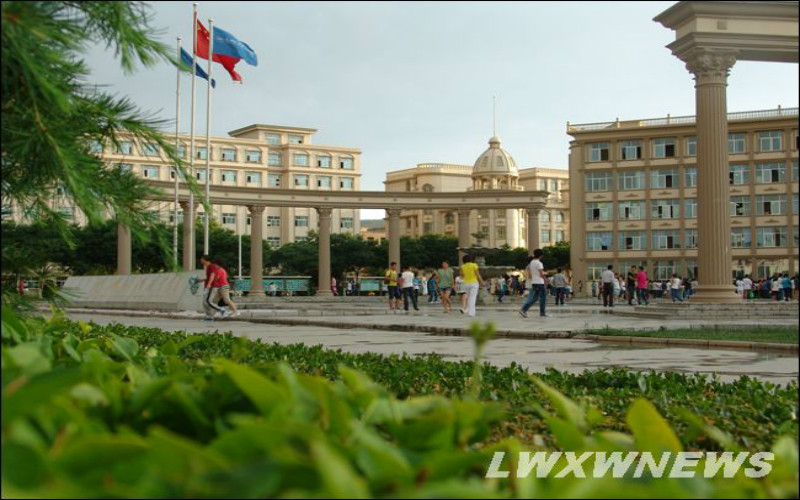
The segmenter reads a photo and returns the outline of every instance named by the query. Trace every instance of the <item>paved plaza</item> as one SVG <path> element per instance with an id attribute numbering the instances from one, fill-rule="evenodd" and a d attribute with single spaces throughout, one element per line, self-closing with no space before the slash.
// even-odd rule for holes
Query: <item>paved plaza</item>
<path id="1" fill-rule="evenodd" d="M 116 322 L 143 327 L 155 327 L 170 331 L 184 331 L 192 333 L 231 332 L 238 336 L 283 344 L 303 343 L 355 353 L 414 354 L 436 353 L 452 361 L 470 360 L 473 352 L 471 340 L 467 337 L 432 334 L 416 330 L 426 325 L 468 328 L 472 320 L 460 314 L 444 315 L 436 305 L 424 306 L 419 313 L 406 315 L 372 312 L 375 303 L 333 308 L 328 305 L 323 308 L 329 315 L 314 315 L 319 305 L 306 304 L 296 309 L 275 308 L 244 311 L 240 319 L 207 323 L 194 313 L 158 316 L 148 312 L 69 312 L 71 318 L 105 324 Z M 743 374 L 782 384 L 798 378 L 798 357 L 796 353 L 775 353 L 737 349 L 673 347 L 669 346 L 625 346 L 572 338 L 498 338 L 490 343 L 485 357 L 492 365 L 505 366 L 515 362 L 534 372 L 542 372 L 548 367 L 575 373 L 590 369 L 618 366 L 633 369 L 691 373 L 718 374 L 721 380 L 733 380 Z M 485 306 L 476 319 L 496 322 L 499 331 L 562 332 L 592 328 L 677 328 L 710 324 L 701 320 L 687 322 L 643 320 L 598 313 L 594 306 L 574 306 L 552 311 L 552 316 L 540 322 L 535 318 L 524 319 L 515 315 L 515 307 L 494 305 Z M 270 320 L 293 320 L 292 324 L 275 324 L 247 321 L 248 317 Z M 741 326 L 743 321 L 731 321 Z"/>

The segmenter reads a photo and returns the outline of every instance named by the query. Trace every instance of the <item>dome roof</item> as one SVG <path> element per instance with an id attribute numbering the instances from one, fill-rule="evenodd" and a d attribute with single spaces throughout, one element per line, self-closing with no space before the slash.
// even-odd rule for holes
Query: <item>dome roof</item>
<path id="1" fill-rule="evenodd" d="M 516 163 L 512 156 L 505 150 L 500 147 L 501 143 L 500 139 L 495 136 L 489 139 L 489 148 L 482 153 L 475 162 L 472 173 L 473 177 L 478 176 L 510 176 L 518 177 L 518 171 Z"/>

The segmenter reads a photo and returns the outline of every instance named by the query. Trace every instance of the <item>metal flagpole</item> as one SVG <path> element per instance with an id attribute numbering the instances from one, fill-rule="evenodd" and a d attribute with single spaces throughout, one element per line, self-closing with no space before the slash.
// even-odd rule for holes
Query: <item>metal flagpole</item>
<path id="1" fill-rule="evenodd" d="M 209 19 L 209 49 L 207 71 L 208 75 L 207 90 L 207 108 L 206 131 L 206 148 L 207 152 L 206 165 L 205 194 L 206 207 L 210 207 L 210 159 L 211 155 L 210 134 L 211 104 L 212 87 L 211 83 L 212 75 L 213 44 L 214 40 L 213 27 L 213 19 Z M 210 225 L 210 213 L 207 213 L 204 222 L 204 254 L 210 255 L 209 229 Z"/>
<path id="2" fill-rule="evenodd" d="M 197 2 L 193 3 L 193 25 L 192 30 L 193 36 L 192 55 L 192 76 L 191 87 L 190 140 L 191 144 L 190 149 L 190 175 L 194 178 L 195 142 L 195 97 L 197 57 Z M 194 235 L 195 227 L 195 220 L 184 220 L 184 224 L 190 224 L 190 248 L 188 249 L 190 257 L 189 260 L 191 268 L 186 270 L 194 270 L 195 266 L 195 239 Z M 194 214 L 194 193 L 190 189 L 189 206 L 189 215 Z"/>
<path id="3" fill-rule="evenodd" d="M 173 222 L 173 242 L 174 264 L 176 270 L 178 267 L 178 219 L 179 201 L 178 197 L 179 183 L 179 170 L 176 163 L 174 170 L 175 174 L 175 192 Z M 177 74 L 176 105 L 176 129 L 175 138 L 176 150 L 180 149 L 178 136 L 180 128 L 180 78 L 181 70 L 180 66 L 181 56 L 181 37 L 177 37 L 177 56 L 179 63 Z"/>

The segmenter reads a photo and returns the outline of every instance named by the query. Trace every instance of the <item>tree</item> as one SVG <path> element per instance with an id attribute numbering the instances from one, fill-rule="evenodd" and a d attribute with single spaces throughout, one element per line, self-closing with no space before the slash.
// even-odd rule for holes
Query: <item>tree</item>
<path id="1" fill-rule="evenodd" d="M 543 250 L 544 254 L 542 258 L 542 262 L 546 269 L 569 268 L 570 264 L 570 243 L 566 241 L 561 241 L 552 246 L 544 247 Z"/>

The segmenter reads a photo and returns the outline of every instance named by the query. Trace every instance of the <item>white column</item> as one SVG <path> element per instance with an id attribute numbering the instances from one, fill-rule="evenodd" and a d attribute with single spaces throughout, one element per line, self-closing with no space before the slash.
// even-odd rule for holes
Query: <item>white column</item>
<path id="1" fill-rule="evenodd" d="M 388 255 L 389 259 L 389 263 L 393 262 L 397 262 L 397 268 L 400 269 L 400 216 L 401 210 L 393 208 L 394 209 L 386 209 L 388 224 L 388 232 L 387 236 L 389 240 L 389 250 Z"/>
<path id="2" fill-rule="evenodd" d="M 132 260 L 131 253 L 131 232 L 130 228 L 118 223 L 117 259 L 117 275 L 130 275 L 132 268 L 131 264 Z"/>
<path id="3" fill-rule="evenodd" d="M 330 253 L 330 244 L 331 222 L 332 208 L 316 208 L 318 215 L 318 288 L 317 295 L 332 295 L 331 286 Z"/>
<path id="4" fill-rule="evenodd" d="M 249 205 L 248 209 L 250 213 L 251 221 L 250 275 L 251 285 L 249 296 L 260 296 L 264 294 L 263 285 L 263 215 L 266 207 L 263 205 Z"/>

